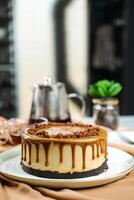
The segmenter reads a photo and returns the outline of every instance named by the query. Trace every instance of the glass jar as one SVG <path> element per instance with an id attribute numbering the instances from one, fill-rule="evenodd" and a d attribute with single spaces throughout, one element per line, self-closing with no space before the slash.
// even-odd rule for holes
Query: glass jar
<path id="1" fill-rule="evenodd" d="M 93 106 L 93 120 L 96 125 L 100 125 L 108 127 L 114 130 L 117 129 L 118 125 L 119 111 L 119 100 L 115 98 L 104 98 L 100 99 L 94 99 L 92 100 Z"/>

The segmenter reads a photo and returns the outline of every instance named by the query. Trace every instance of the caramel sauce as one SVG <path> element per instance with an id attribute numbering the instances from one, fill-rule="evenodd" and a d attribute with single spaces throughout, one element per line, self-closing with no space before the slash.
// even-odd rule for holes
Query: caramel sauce
<path id="1" fill-rule="evenodd" d="M 86 167 L 86 155 L 87 143 L 85 146 L 85 144 L 80 147 L 82 147 L 82 151 L 83 161 L 83 166 L 82 166 L 84 170 Z"/>
<path id="2" fill-rule="evenodd" d="M 70 142 L 72 155 L 72 169 L 76 168 L 75 167 L 75 157 L 76 145 L 77 145 L 81 146 L 82 150 L 83 163 L 82 166 L 83 169 L 86 169 L 86 150 L 88 145 L 90 145 L 92 149 L 92 160 L 96 159 L 94 158 L 100 156 L 100 152 L 103 153 L 104 153 L 104 157 L 107 158 L 107 151 L 106 138 L 95 141 L 91 142 L 92 141 L 88 142 L 87 141 L 84 143 L 79 141 L 76 143 Z M 27 147 L 28 144 L 29 159 L 28 162 L 29 166 L 31 163 L 31 145 L 32 145 L 29 141 L 25 140 L 23 141 L 22 142 L 22 160 L 26 161 Z M 49 156 L 49 149 L 51 142 L 52 141 L 46 141 L 42 143 L 42 144 L 44 148 L 45 154 L 45 166 L 48 166 L 49 164 L 48 160 Z M 69 143 L 65 143 L 61 142 L 59 145 L 60 163 L 63 163 L 63 153 L 64 145 Z M 36 143 L 32 143 L 36 145 L 36 162 L 39 162 L 39 144 L 37 141 Z M 95 156 L 95 144 L 97 151 Z"/>
<path id="3" fill-rule="evenodd" d="M 21 160 L 23 160 L 23 150 L 24 152 L 23 147 L 23 141 L 21 144 Z"/>
<path id="4" fill-rule="evenodd" d="M 91 145 L 92 149 L 92 160 L 96 159 L 95 158 L 95 144 L 94 143 Z"/>
<path id="5" fill-rule="evenodd" d="M 30 166 L 31 162 L 31 143 L 29 142 L 27 142 L 29 149 L 29 159 L 28 163 Z"/>
<path id="6" fill-rule="evenodd" d="M 75 167 L 75 153 L 76 145 L 75 144 L 71 144 L 72 158 L 72 169 L 76 168 Z"/>
<path id="7" fill-rule="evenodd" d="M 104 155 L 106 160 L 107 158 L 107 153 L 108 155 L 107 148 L 107 144 L 106 146 L 107 142 L 107 139 L 105 139 L 105 144 Z"/>
<path id="8" fill-rule="evenodd" d="M 24 143 L 24 155 L 23 160 L 26 161 L 26 143 Z"/>
<path id="9" fill-rule="evenodd" d="M 64 146 L 62 142 L 61 144 L 59 144 L 60 157 L 60 163 L 63 163 L 63 148 Z"/>
<path id="10" fill-rule="evenodd" d="M 48 142 L 47 144 L 47 142 L 43 144 L 44 149 L 45 153 L 45 166 L 48 166 L 49 165 L 48 158 L 49 151 L 50 143 Z"/>
<path id="11" fill-rule="evenodd" d="M 38 164 L 39 160 L 39 143 L 35 143 L 36 151 L 36 161 Z"/>
<path id="12" fill-rule="evenodd" d="M 100 142 L 97 141 L 96 145 L 97 147 L 97 158 L 100 156 L 99 151 Z"/>
<path id="13" fill-rule="evenodd" d="M 103 140 L 100 140 L 100 149 L 101 153 L 104 153 L 103 142 Z"/>

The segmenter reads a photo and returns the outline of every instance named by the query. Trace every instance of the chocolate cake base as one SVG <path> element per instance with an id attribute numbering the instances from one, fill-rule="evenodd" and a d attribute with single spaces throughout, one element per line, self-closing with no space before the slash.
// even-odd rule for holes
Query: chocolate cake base
<path id="1" fill-rule="evenodd" d="M 75 172 L 71 174 L 72 173 L 61 173 L 55 172 L 45 171 L 33 169 L 24 165 L 22 162 L 21 165 L 24 171 L 28 173 L 29 174 L 35 175 L 35 176 L 47 178 L 62 179 L 72 179 L 81 178 L 93 176 L 98 175 L 107 170 L 108 169 L 107 162 L 106 160 L 101 166 L 95 169 L 89 171 L 81 172 Z"/>

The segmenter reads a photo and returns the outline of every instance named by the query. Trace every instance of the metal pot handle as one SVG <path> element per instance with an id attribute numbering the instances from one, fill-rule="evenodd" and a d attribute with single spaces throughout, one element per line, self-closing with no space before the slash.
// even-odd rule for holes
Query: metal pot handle
<path id="1" fill-rule="evenodd" d="M 75 93 L 72 93 L 68 94 L 68 97 L 71 98 L 78 98 L 81 102 L 82 107 L 81 108 L 81 113 L 82 117 L 85 116 L 85 101 L 82 95 Z"/>

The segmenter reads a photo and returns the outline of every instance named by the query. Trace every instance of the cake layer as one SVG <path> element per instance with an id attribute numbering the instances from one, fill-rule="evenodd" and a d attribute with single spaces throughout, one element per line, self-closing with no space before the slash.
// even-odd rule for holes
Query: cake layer
<path id="1" fill-rule="evenodd" d="M 66 173 L 62 173 L 47 171 L 43 171 L 38 169 L 34 169 L 30 167 L 26 166 L 22 163 L 22 166 L 23 170 L 30 174 L 41 177 L 47 178 L 62 179 L 69 179 L 82 178 L 91 176 L 95 176 L 101 173 L 102 173 L 108 169 L 107 162 L 108 161 L 104 161 L 104 163 L 99 167 L 95 169 L 83 172 Z"/>
<path id="2" fill-rule="evenodd" d="M 99 141 L 90 142 L 90 143 L 86 141 L 81 143 L 80 142 L 75 144 L 76 143 L 63 143 L 51 142 L 47 141 L 42 144 L 36 143 L 34 144 L 27 141 L 22 143 L 23 146 L 22 161 L 26 166 L 30 166 L 34 169 L 37 169 L 51 171 L 57 171 L 62 173 L 73 172 L 79 172 L 91 170 L 97 167 L 98 167 L 104 162 L 106 158 L 105 149 L 105 144 L 103 140 L 97 140 Z"/>
<path id="3" fill-rule="evenodd" d="M 84 172 L 96 169 L 102 165 L 106 161 L 107 157 L 107 148 L 106 144 L 107 136 L 106 132 L 102 129 L 97 128 L 92 126 L 86 125 L 66 124 L 64 129 L 64 123 L 54 123 L 50 125 L 38 125 L 37 127 L 33 127 L 26 130 L 22 137 L 22 165 L 30 168 L 34 170 L 47 171 L 61 173 L 69 173 Z M 61 135 L 60 138 L 55 137 L 55 135 Z M 41 130 L 42 134 L 37 135 Z M 69 138 L 65 137 L 69 133 Z M 83 132 L 84 137 L 81 136 Z M 48 135 L 49 132 L 49 137 L 47 137 Z M 77 137 L 75 138 L 75 134 Z M 78 139 L 78 135 L 80 136 Z M 87 137 L 84 136 L 87 135 Z M 44 131 L 43 129 L 44 126 Z"/>

